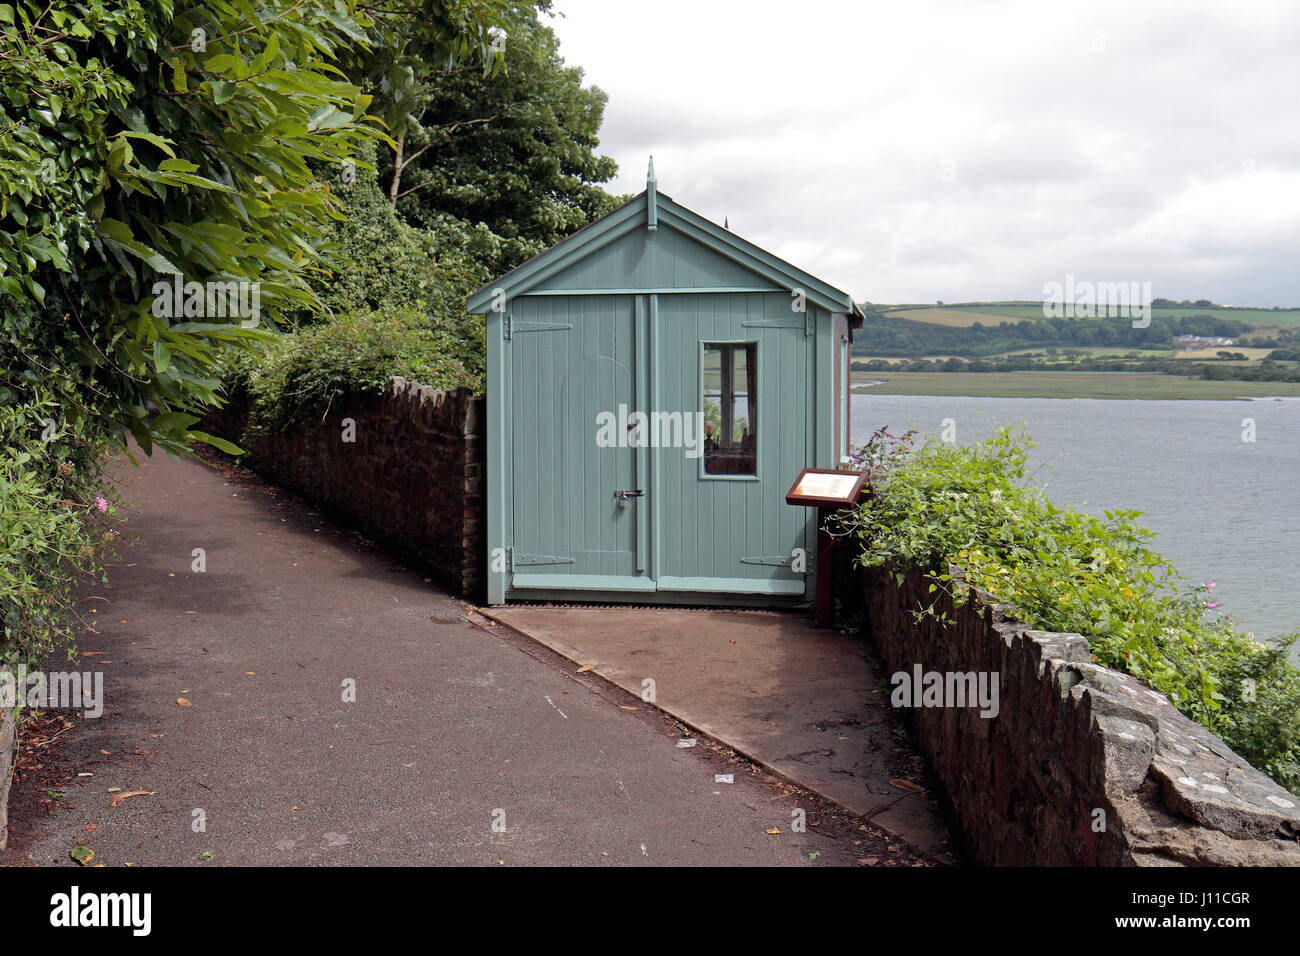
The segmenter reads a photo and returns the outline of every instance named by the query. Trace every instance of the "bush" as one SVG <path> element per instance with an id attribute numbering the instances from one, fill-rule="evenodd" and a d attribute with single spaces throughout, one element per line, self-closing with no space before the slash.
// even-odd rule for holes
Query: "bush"
<path id="1" fill-rule="evenodd" d="M 1027 440 L 1004 430 L 981 446 L 963 447 L 934 442 L 915 447 L 911 433 L 899 438 L 880 431 L 862 450 L 858 460 L 871 471 L 870 493 L 857 508 L 838 517 L 837 534 L 854 536 L 862 548 L 858 566 L 920 567 L 928 573 L 936 600 L 919 614 L 939 615 L 939 596 L 947 594 L 961 604 L 966 592 L 953 593 L 948 563 L 961 567 L 968 583 L 1016 606 L 1018 619 L 1038 629 L 1081 633 L 1089 638 L 1096 662 L 1135 675 L 1166 694 L 1180 711 L 1221 736 L 1232 748 L 1291 792 L 1300 792 L 1300 671 L 1288 662 L 1287 653 L 1300 634 L 1289 635 L 1274 646 L 1257 642 L 1214 611 L 1213 584 L 1188 585 L 1169 562 L 1147 546 L 1154 534 L 1133 523 L 1140 511 L 1106 511 L 1103 519 L 1053 505 L 1043 494 L 1024 485 Z"/>
<path id="2" fill-rule="evenodd" d="M 115 510 L 100 487 L 99 456 L 106 442 L 61 421 L 57 403 L 50 397 L 32 398 L 26 405 L 0 403 L 0 664 L 11 666 L 22 663 L 30 665 L 71 637 L 76 586 L 90 574 L 102 573 L 98 558 L 117 533 L 107 528 Z"/>
<path id="3" fill-rule="evenodd" d="M 309 324 L 351 312 L 364 313 L 380 309 L 421 309 L 431 296 L 433 252 L 432 237 L 399 220 L 367 167 L 375 164 L 375 146 L 371 142 L 359 148 L 354 182 L 343 183 L 340 170 L 321 169 L 318 174 L 328 179 L 342 204 L 342 218 L 331 221 L 322 250 L 327 266 L 310 274 L 309 283 L 325 308 L 324 312 L 301 311 L 296 316 L 298 324 Z"/>
<path id="4" fill-rule="evenodd" d="M 379 393 L 393 376 L 401 376 L 440 389 L 466 387 L 481 390 L 484 377 L 481 322 L 478 342 L 454 339 L 446 330 L 431 326 L 423 312 L 387 310 L 370 314 L 343 314 L 319 325 L 280 337 L 259 359 L 233 355 L 224 378 L 229 393 L 245 392 L 252 399 L 252 425 L 275 432 L 309 416 L 322 417 L 334 401 L 345 395 Z"/>

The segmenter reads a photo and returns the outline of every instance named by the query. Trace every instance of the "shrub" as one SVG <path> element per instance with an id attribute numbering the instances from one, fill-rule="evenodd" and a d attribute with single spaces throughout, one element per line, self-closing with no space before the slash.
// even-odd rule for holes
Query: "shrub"
<path id="1" fill-rule="evenodd" d="M 911 433 L 900 438 L 880 432 L 860 451 L 859 462 L 871 472 L 870 492 L 858 507 L 839 516 L 835 533 L 853 536 L 861 546 L 858 566 L 925 569 L 935 601 L 917 613 L 938 615 L 942 594 L 961 604 L 966 589 L 954 591 L 948 563 L 961 567 L 967 582 L 1015 606 L 1018 619 L 1039 629 L 1082 633 L 1089 638 L 1096 662 L 1133 674 L 1165 693 L 1179 710 L 1216 733 L 1247 760 L 1293 792 L 1300 791 L 1300 671 L 1288 662 L 1287 653 L 1299 634 L 1286 636 L 1276 646 L 1257 642 L 1215 611 L 1213 584 L 1190 586 L 1167 560 L 1147 546 L 1154 534 L 1133 523 L 1140 511 L 1107 511 L 1102 519 L 1054 505 L 1040 492 L 1025 486 L 1026 439 L 1003 430 L 981 446 L 963 447 L 934 442 L 915 447 Z"/>
<path id="2" fill-rule="evenodd" d="M 338 169 L 320 169 L 321 178 L 328 178 L 341 203 L 341 218 L 331 221 L 322 250 L 326 263 L 312 273 L 308 281 L 324 308 L 323 312 L 303 310 L 296 315 L 298 324 L 309 324 L 351 312 L 364 313 L 380 309 L 420 309 L 429 298 L 433 275 L 433 238 L 398 219 L 369 169 L 375 162 L 375 145 L 369 142 L 358 148 L 354 182 L 343 183 Z"/>
<path id="3" fill-rule="evenodd" d="M 252 399 L 252 425 L 275 432 L 309 416 L 323 417 L 334 401 L 347 394 L 380 393 L 392 376 L 401 376 L 442 390 L 463 387 L 482 389 L 483 379 L 481 331 L 479 344 L 454 341 L 445 331 L 432 326 L 422 312 L 389 310 L 368 314 L 345 313 L 321 324 L 281 337 L 259 360 L 233 356 L 224 379 L 230 392 L 245 391 Z"/>
<path id="4" fill-rule="evenodd" d="M 57 404 L 51 397 L 34 397 L 26 404 L 0 404 L 0 645 L 0 664 L 33 663 L 70 637 L 76 586 L 89 575 L 100 572 L 99 557 L 116 534 L 107 527 L 115 511 L 100 483 L 99 456 L 106 442 L 92 433 L 61 420 Z"/>

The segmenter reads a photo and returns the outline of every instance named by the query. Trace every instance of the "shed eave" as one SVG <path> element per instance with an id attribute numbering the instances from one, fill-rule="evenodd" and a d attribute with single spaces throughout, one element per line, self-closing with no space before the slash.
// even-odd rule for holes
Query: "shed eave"
<path id="1" fill-rule="evenodd" d="M 659 192 L 656 197 L 658 226 L 672 228 L 784 289 L 803 292 L 808 301 L 830 312 L 840 312 L 855 316 L 861 315 L 851 296 L 686 208 Z M 642 192 L 619 208 L 574 233 L 473 293 L 467 300 L 467 311 L 472 314 L 485 314 L 498 294 L 508 300 L 527 292 L 604 244 L 645 223 L 648 217 L 647 193 Z M 689 286 L 680 291 L 690 292 Z"/>
<path id="2" fill-rule="evenodd" d="M 490 310 L 491 302 L 500 289 L 507 300 L 545 280 L 549 276 L 597 248 L 604 242 L 621 234 L 623 227 L 645 221 L 646 194 L 642 192 L 626 203 L 527 260 L 470 295 L 467 301 L 467 311 L 471 314 L 484 314 Z"/>

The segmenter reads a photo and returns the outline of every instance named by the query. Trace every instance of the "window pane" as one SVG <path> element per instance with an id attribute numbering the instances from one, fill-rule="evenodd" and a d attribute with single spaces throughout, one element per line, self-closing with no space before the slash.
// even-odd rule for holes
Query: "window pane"
<path id="1" fill-rule="evenodd" d="M 757 475 L 757 414 L 758 410 L 757 343 L 706 343 L 704 347 L 704 376 L 702 401 L 705 419 L 704 469 L 707 474 Z"/>

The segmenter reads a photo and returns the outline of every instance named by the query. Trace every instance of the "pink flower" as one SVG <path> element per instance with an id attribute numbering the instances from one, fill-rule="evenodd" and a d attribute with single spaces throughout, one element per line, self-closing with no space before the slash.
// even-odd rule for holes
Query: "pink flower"
<path id="1" fill-rule="evenodd" d="M 1218 602 L 1211 602 L 1206 605 L 1207 609 L 1215 609 L 1221 606 Z"/>
<path id="2" fill-rule="evenodd" d="M 97 495 L 95 499 L 95 506 L 100 513 L 106 512 L 108 504 L 105 498 Z"/>
<path id="3" fill-rule="evenodd" d="M 1211 581 L 1205 584 L 1206 591 L 1213 592 L 1215 588 L 1215 581 Z"/>

